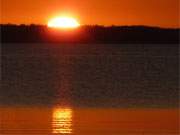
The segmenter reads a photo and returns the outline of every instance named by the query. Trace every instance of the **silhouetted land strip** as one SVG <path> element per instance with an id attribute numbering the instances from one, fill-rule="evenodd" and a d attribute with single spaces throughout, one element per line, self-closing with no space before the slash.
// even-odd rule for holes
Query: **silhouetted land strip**
<path id="1" fill-rule="evenodd" d="M 7 24 L 9 25 L 0 25 L 1 29 L 1 38 L 2 38 L 1 42 L 6 43 L 103 43 L 107 44 L 112 43 L 127 43 L 132 44 L 130 43 L 157 44 L 175 44 L 179 43 L 179 35 L 180 29 L 171 29 L 154 27 L 142 26 L 113 26 L 109 27 L 99 26 L 82 26 L 74 30 L 64 30 L 48 28 L 47 26 L 39 25 L 11 25 Z"/>

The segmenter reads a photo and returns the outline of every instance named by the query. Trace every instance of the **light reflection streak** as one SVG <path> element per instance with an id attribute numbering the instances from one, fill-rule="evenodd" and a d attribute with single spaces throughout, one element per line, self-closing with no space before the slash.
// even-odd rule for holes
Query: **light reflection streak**
<path id="1" fill-rule="evenodd" d="M 72 109 L 68 108 L 56 108 L 53 110 L 53 114 L 52 118 L 53 116 L 52 125 L 52 133 L 57 134 L 71 134 L 72 132 Z"/>

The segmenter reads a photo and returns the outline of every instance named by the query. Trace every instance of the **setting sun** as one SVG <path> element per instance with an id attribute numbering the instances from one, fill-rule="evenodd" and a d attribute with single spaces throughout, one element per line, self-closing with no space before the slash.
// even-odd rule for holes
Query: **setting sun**
<path id="1" fill-rule="evenodd" d="M 79 22 L 75 19 L 71 17 L 58 17 L 51 19 L 48 23 L 48 27 L 57 28 L 78 28 L 76 27 L 80 26 Z"/>

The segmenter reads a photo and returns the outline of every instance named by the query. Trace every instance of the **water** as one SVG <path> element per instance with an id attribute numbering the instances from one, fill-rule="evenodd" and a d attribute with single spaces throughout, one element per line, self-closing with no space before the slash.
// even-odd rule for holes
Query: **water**
<path id="1" fill-rule="evenodd" d="M 64 134 L 70 134 L 81 135 L 85 134 L 90 135 L 100 135 L 98 134 L 107 135 L 112 135 L 116 134 L 121 135 L 156 135 L 178 135 L 178 109 L 106 109 L 101 108 L 97 109 L 87 108 L 81 108 L 75 109 L 66 107 L 56 107 L 52 108 L 38 107 L 9 107 L 7 108 L 1 108 L 1 118 L 0 133 L 3 135 L 15 134 L 22 135 L 41 134 L 39 135 Z"/>
<path id="2" fill-rule="evenodd" d="M 1 104 L 10 105 L 14 104 L 27 105 L 71 105 L 77 107 L 143 107 L 178 107 L 178 91 L 178 61 L 178 45 L 94 45 L 65 44 L 63 45 L 55 44 L 2 44 L 2 81 Z"/>
<path id="3" fill-rule="evenodd" d="M 2 85 L 0 93 L 0 134 L 16 134 L 20 135 L 29 134 L 40 134 L 44 135 L 59 134 L 73 134 L 82 135 L 86 134 L 93 135 L 105 134 L 110 135 L 141 135 L 145 134 L 150 135 L 154 134 L 161 135 L 175 135 L 179 133 L 178 112 L 179 112 L 178 105 L 178 68 L 178 45 L 92 45 L 66 44 L 62 45 L 56 44 L 2 44 Z"/>

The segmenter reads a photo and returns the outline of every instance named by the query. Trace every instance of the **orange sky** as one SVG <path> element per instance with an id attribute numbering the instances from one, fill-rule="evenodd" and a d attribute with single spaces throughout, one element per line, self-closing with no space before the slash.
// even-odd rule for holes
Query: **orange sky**
<path id="1" fill-rule="evenodd" d="M 146 25 L 166 27 L 179 27 L 179 17 L 178 11 L 179 9 L 178 4 L 179 6 L 178 0 L 0 0 L 1 8 L 1 12 L 0 23 L 12 23 L 19 24 L 23 23 L 28 24 L 32 23 L 39 24 L 47 24 L 47 21 L 51 18 L 58 15 L 65 14 L 72 16 L 78 19 L 81 24 L 91 24 L 110 25 L 114 24 L 115 25 Z"/>

